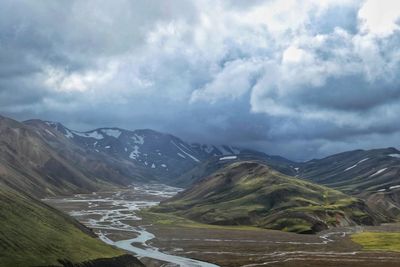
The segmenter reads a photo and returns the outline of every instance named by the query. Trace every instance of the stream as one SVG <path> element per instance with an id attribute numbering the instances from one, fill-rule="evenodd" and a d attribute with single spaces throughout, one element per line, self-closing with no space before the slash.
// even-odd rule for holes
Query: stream
<path id="1" fill-rule="evenodd" d="M 94 193 L 90 195 L 80 194 L 71 198 L 53 199 L 47 199 L 46 201 L 57 206 L 63 205 L 73 207 L 68 213 L 83 223 L 88 227 L 94 229 L 96 233 L 103 242 L 133 253 L 139 258 L 149 258 L 169 263 L 168 266 L 197 267 L 218 267 L 218 265 L 192 259 L 164 253 L 157 248 L 147 243 L 156 236 L 147 231 L 145 225 L 133 226 L 127 222 L 142 220 L 137 213 L 139 210 L 157 205 L 163 199 L 171 197 L 182 189 L 159 184 L 152 185 L 139 185 L 131 186 L 131 190 L 112 192 L 108 194 L 98 193 Z M 137 235 L 133 238 L 118 240 L 114 241 L 109 237 L 110 233 L 115 231 L 120 232 L 133 233 Z M 75 209 L 79 206 L 79 210 Z"/>

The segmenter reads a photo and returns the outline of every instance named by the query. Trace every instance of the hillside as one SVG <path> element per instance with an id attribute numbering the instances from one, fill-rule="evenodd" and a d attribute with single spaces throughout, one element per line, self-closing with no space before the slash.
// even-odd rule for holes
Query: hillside
<path id="1" fill-rule="evenodd" d="M 73 219 L 25 194 L 12 189 L 1 183 L 0 186 L 0 266 L 46 266 L 50 265 L 61 266 L 61 260 L 65 263 L 74 263 L 87 262 L 87 266 L 91 266 L 95 267 L 105 261 L 110 263 L 102 266 L 143 266 L 140 262 L 133 257 L 127 255 L 123 256 L 123 252 L 103 243 L 88 229 Z M 102 259 L 96 265 L 96 259 Z"/>
<path id="2" fill-rule="evenodd" d="M 400 151 L 394 148 L 382 148 L 384 149 L 361 150 L 350 151 L 337 154 L 321 159 L 317 159 L 298 164 L 298 171 L 297 176 L 309 179 L 315 182 L 353 194 L 367 191 L 372 192 L 389 191 L 394 187 L 400 184 Z"/>
<path id="3" fill-rule="evenodd" d="M 37 196 L 41 196 L 95 190 L 100 187 L 100 181 L 98 182 L 88 177 L 83 173 L 76 169 L 74 165 L 63 158 L 46 143 L 39 133 L 16 121 L 2 117 L 0 117 L 0 181 L 15 189 L 19 189 Z M 107 184 L 104 180 L 102 184 Z"/>
<path id="4" fill-rule="evenodd" d="M 303 163 L 296 164 L 297 168 L 297 176 L 333 188 L 337 189 L 365 200 L 369 207 L 389 220 L 396 220 L 400 218 L 400 151 L 394 148 L 381 148 L 383 149 L 360 150 L 349 151 L 337 154 L 321 159 L 316 159 Z"/>
<path id="5" fill-rule="evenodd" d="M 285 175 L 261 163 L 250 161 L 232 163 L 200 181 L 171 199 L 161 203 L 159 207 L 153 208 L 154 212 L 167 212 L 182 216 L 204 223 L 230 225 L 252 225 L 265 228 L 301 233 L 314 233 L 333 226 L 356 225 L 372 225 L 377 223 L 377 218 L 362 200 L 348 196 L 338 191 L 306 181 Z"/>
<path id="6" fill-rule="evenodd" d="M 205 177 L 210 175 L 218 170 L 231 164 L 234 162 L 247 161 L 251 160 L 263 164 L 270 166 L 282 173 L 292 176 L 296 174 L 296 170 L 291 166 L 296 165 L 296 163 L 279 156 L 272 156 L 265 154 L 261 152 L 257 152 L 252 150 L 242 150 L 240 154 L 235 155 L 219 156 L 213 156 L 197 165 L 197 166 L 177 177 L 174 181 L 174 185 L 185 188 Z"/>

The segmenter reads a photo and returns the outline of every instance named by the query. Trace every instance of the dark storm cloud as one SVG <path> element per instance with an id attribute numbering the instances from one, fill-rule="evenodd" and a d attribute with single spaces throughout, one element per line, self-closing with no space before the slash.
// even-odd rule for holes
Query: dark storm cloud
<path id="1" fill-rule="evenodd" d="M 222 1 L 201 0 L 193 1 L 129 1 L 1 1 L 0 6 L 0 112 L 18 119 L 40 118 L 60 121 L 71 127 L 82 130 L 105 126 L 116 126 L 130 129 L 150 128 L 171 132 L 191 141 L 231 144 L 259 149 L 271 154 L 280 154 L 295 159 L 317 157 L 347 149 L 396 145 L 400 130 L 397 122 L 400 109 L 400 81 L 398 77 L 400 66 L 399 34 L 397 4 L 390 1 L 380 4 L 381 10 L 374 10 L 374 0 L 308 1 Z"/>

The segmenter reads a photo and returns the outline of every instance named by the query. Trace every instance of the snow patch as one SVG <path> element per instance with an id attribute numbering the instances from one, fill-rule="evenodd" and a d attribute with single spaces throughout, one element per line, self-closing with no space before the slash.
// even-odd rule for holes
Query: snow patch
<path id="1" fill-rule="evenodd" d="M 186 159 L 186 157 L 180 153 L 177 153 L 177 155 L 185 159 Z"/>
<path id="2" fill-rule="evenodd" d="M 76 135 L 83 137 L 92 138 L 99 140 L 103 139 L 105 137 L 102 134 L 97 132 L 98 131 L 86 132 L 78 132 L 74 131 L 73 133 Z"/>
<path id="3" fill-rule="evenodd" d="M 154 165 L 156 164 L 152 163 L 151 168 L 153 168 L 153 169 L 157 167 Z"/>
<path id="4" fill-rule="evenodd" d="M 368 177 L 373 177 L 380 174 L 381 173 L 387 170 L 389 168 L 386 168 L 379 170 L 373 174 Z"/>
<path id="5" fill-rule="evenodd" d="M 400 188 L 400 185 L 397 185 L 389 187 L 390 190 Z"/>
<path id="6" fill-rule="evenodd" d="M 139 136 L 141 135 L 133 134 L 135 135 L 131 136 L 131 139 L 135 142 L 133 143 L 143 145 L 144 143 L 144 136 Z"/>
<path id="7" fill-rule="evenodd" d="M 218 160 L 222 161 L 223 160 L 232 160 L 237 159 L 237 156 L 224 156 L 226 157 L 222 157 Z"/>
<path id="8" fill-rule="evenodd" d="M 134 150 L 130 153 L 129 158 L 136 160 L 139 156 L 140 154 L 139 148 L 136 144 L 133 148 Z"/>
<path id="9" fill-rule="evenodd" d="M 118 139 L 122 132 L 120 130 L 114 129 L 102 129 L 101 132 L 104 133 L 104 134 Z"/>
<path id="10" fill-rule="evenodd" d="M 168 166 L 165 164 L 161 164 L 162 167 L 166 168 Z"/>
<path id="11" fill-rule="evenodd" d="M 370 158 L 366 158 L 364 159 L 363 159 L 358 162 L 352 166 L 345 169 L 344 171 L 347 171 L 354 168 L 359 164 L 369 159 Z"/>
<path id="12" fill-rule="evenodd" d="M 390 154 L 387 156 L 398 158 L 400 158 L 400 154 L 396 153 L 397 154 Z"/>
<path id="13" fill-rule="evenodd" d="M 66 132 L 65 137 L 72 139 L 74 136 L 72 133 L 72 132 L 67 129 L 65 129 Z"/>
<path id="14" fill-rule="evenodd" d="M 171 139 L 171 143 L 175 145 L 179 150 L 187 156 L 188 156 L 196 162 L 200 162 L 201 161 L 197 159 L 197 158 L 190 154 L 186 152 L 181 148 L 173 141 Z"/>

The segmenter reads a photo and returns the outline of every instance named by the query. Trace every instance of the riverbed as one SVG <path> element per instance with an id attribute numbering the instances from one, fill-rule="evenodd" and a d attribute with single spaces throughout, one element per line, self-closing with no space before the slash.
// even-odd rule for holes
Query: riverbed
<path id="1" fill-rule="evenodd" d="M 171 197 L 180 191 L 181 189 L 160 184 L 150 184 L 148 185 L 133 185 L 126 189 L 114 191 L 89 194 L 80 194 L 67 198 L 58 198 L 46 199 L 45 201 L 50 204 L 64 210 L 90 228 L 94 230 L 101 240 L 109 244 L 135 254 L 139 259 L 144 258 L 148 258 L 167 263 L 171 266 L 204 267 L 217 267 L 218 265 L 193 259 L 186 257 L 182 257 L 161 252 L 158 248 L 151 245 L 147 242 L 155 238 L 155 235 L 146 230 L 146 225 L 136 225 L 143 219 L 136 213 L 140 210 L 154 206 L 164 199 Z M 124 236 L 130 237 L 136 236 L 132 238 L 123 239 Z"/>
<path id="2" fill-rule="evenodd" d="M 217 226 L 209 227 L 205 225 L 197 224 L 184 225 L 164 220 L 157 220 L 151 217 L 143 217 L 141 211 L 156 205 L 161 201 L 171 197 L 182 189 L 159 184 L 143 184 L 131 186 L 127 188 L 89 194 L 79 194 L 71 197 L 46 199 L 47 203 L 70 214 L 88 227 L 93 229 L 102 241 L 120 248 L 137 256 L 148 266 L 171 266 L 194 267 L 234 266 L 254 267 L 259 266 L 319 266 L 323 267 L 334 266 L 386 266 L 399 266 L 400 258 L 399 253 L 389 253 L 385 252 L 375 253 L 362 251 L 361 247 L 352 242 L 349 237 L 353 233 L 364 229 L 359 227 L 338 228 L 323 232 L 317 235 L 300 235 L 278 231 Z M 400 226 L 393 226 L 397 229 L 400 230 Z"/>

